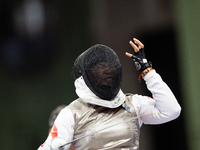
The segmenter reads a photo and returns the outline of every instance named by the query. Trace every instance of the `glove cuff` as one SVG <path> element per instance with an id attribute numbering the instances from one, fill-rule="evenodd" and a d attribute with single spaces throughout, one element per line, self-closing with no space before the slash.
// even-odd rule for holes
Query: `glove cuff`
<path id="1" fill-rule="evenodd" d="M 144 77 L 144 76 L 152 70 L 152 65 L 150 63 L 150 67 L 149 67 L 142 72 L 139 76 L 138 79 L 140 83 L 141 81 L 141 75 L 143 79 Z"/>

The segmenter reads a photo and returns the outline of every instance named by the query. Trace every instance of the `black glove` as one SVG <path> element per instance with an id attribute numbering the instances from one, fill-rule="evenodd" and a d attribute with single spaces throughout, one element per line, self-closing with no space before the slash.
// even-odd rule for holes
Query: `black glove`
<path id="1" fill-rule="evenodd" d="M 147 59 L 145 57 L 144 48 L 141 48 L 138 52 L 134 52 L 134 55 L 133 53 L 132 57 L 135 63 L 136 67 L 136 69 L 140 72 L 142 72 L 147 68 L 151 66 L 151 63 L 147 61 Z"/>

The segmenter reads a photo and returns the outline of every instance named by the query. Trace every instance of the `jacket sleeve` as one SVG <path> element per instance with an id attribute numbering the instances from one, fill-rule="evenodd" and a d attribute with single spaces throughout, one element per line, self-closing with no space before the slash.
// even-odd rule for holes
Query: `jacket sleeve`
<path id="1" fill-rule="evenodd" d="M 148 89 L 152 94 L 152 98 L 145 96 L 137 95 L 133 96 L 132 100 L 133 104 L 135 106 L 140 122 L 140 126 L 142 123 L 147 124 L 159 124 L 163 123 L 168 122 L 175 119 L 180 115 L 181 109 L 181 108 L 174 95 L 170 89 L 160 76 L 155 70 L 153 70 L 147 74 L 144 78 L 145 81 Z"/>
<path id="2" fill-rule="evenodd" d="M 74 129 L 74 119 L 72 113 L 70 109 L 66 107 L 67 108 L 62 109 L 56 119 L 51 132 L 49 134 L 44 144 L 43 144 L 37 149 L 40 150 L 48 150 L 53 149 L 57 150 L 60 146 L 68 142 L 72 141 L 73 137 Z M 64 150 L 68 150 L 70 145 L 70 144 L 65 146 Z"/>

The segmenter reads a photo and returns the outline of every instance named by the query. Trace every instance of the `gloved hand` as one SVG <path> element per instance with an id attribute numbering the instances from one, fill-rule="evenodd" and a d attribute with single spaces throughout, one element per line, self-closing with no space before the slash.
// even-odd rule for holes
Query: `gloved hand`
<path id="1" fill-rule="evenodd" d="M 67 143 L 66 142 L 65 140 L 61 138 L 56 137 L 52 139 L 54 140 L 51 141 L 51 146 L 52 150 L 61 150 L 58 148 L 61 148 L 59 147 L 63 145 Z M 71 144 L 65 146 L 61 149 L 64 150 L 68 150 L 70 145 Z"/>
<path id="2" fill-rule="evenodd" d="M 126 55 L 133 58 L 133 59 L 135 63 L 136 69 L 140 72 L 142 72 L 147 68 L 151 66 L 151 63 L 147 61 L 147 59 L 145 57 L 144 49 L 144 45 L 138 40 L 134 38 L 134 40 L 133 38 L 134 43 L 131 41 L 129 42 L 131 46 L 132 46 L 134 50 L 134 54 L 131 54 L 126 52 Z"/>

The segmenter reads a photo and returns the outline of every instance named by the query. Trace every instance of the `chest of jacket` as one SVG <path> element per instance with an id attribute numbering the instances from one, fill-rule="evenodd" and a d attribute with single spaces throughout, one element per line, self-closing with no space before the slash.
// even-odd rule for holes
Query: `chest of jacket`
<path id="1" fill-rule="evenodd" d="M 79 99 L 70 104 L 69 107 L 71 109 L 74 116 L 75 124 L 74 135 L 74 139 L 75 139 L 91 134 L 91 135 L 81 139 L 74 143 L 75 150 L 81 149 L 79 150 L 96 149 L 102 149 L 100 150 L 107 149 L 133 149 L 137 150 L 139 146 L 139 130 L 138 119 L 134 119 L 130 121 L 126 121 L 131 118 L 135 118 L 137 116 L 134 107 L 130 104 L 130 100 L 127 98 L 124 105 L 129 107 L 128 111 L 122 107 L 115 108 L 109 109 L 111 108 L 99 107 L 97 108 L 89 104 L 83 102 Z"/>

